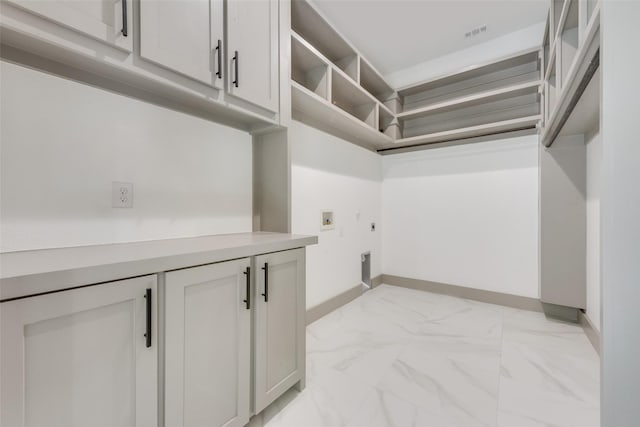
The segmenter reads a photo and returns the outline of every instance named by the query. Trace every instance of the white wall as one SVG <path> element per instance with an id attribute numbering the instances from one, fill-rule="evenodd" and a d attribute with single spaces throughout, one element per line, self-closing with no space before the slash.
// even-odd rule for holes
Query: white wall
<path id="1" fill-rule="evenodd" d="M 2 251 L 154 239 L 247 231 L 251 231 L 252 178 L 251 139 L 249 134 L 129 98 L 8 63 L 1 62 L 2 99 L 1 104 L 1 125 L 0 226 Z M 111 208 L 111 181 L 133 182 L 134 186 L 134 206 L 131 210 Z"/>
<path id="2" fill-rule="evenodd" d="M 434 149 L 382 157 L 384 174 L 382 216 L 383 272 L 387 274 L 524 296 L 538 298 L 538 135 L 530 135 L 494 141 Z"/>
<path id="3" fill-rule="evenodd" d="M 371 250 L 372 264 L 372 277 L 381 274 L 381 246 L 380 231 L 370 232 L 370 223 L 375 222 L 380 226 L 381 181 L 381 159 L 379 155 L 293 120 L 289 130 L 292 164 L 291 178 L 292 182 L 292 232 L 299 234 L 313 234 L 319 236 L 319 245 L 307 247 L 307 308 L 313 307 L 359 284 L 361 279 L 360 253 Z M 322 209 L 334 210 L 336 229 L 320 232 Z"/>
<path id="4" fill-rule="evenodd" d="M 602 169 L 602 143 L 598 129 L 591 134 L 585 135 L 587 165 L 586 170 L 586 222 L 587 226 L 586 237 L 587 272 L 586 276 L 587 288 L 587 303 L 586 312 L 594 327 L 600 330 L 601 304 L 600 255 L 601 251 L 600 242 L 600 216 Z"/>
<path id="5" fill-rule="evenodd" d="M 640 41 L 640 1 L 612 1 L 606 0 L 601 2 L 601 60 L 602 76 L 601 131 L 603 159 L 601 212 L 602 272 L 602 427 L 628 427 L 637 426 L 640 419 L 640 406 L 637 401 L 640 394 L 640 311 L 638 307 L 640 300 L 640 219 L 640 146 L 638 134 L 640 87 L 639 77 L 640 55 L 627 53 Z"/>
<path id="6" fill-rule="evenodd" d="M 433 78 L 451 72 L 455 72 L 475 64 L 480 64 L 522 51 L 531 48 L 536 48 L 541 45 L 546 23 L 543 22 L 468 48 L 445 55 L 384 76 L 388 83 L 397 88 Z"/>

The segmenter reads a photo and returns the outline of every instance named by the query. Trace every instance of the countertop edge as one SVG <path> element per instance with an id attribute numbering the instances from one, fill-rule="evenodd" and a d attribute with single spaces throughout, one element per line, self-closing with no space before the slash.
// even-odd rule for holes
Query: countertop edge
<path id="1" fill-rule="evenodd" d="M 121 262 L 100 264 L 64 270 L 40 272 L 12 277 L 0 278 L 0 301 L 4 301 L 48 292 L 59 291 L 71 288 L 154 274 L 201 265 L 248 257 L 261 254 L 304 247 L 318 243 L 318 236 L 301 236 L 282 233 L 283 240 L 277 240 L 230 247 L 220 247 L 210 250 L 201 250 L 173 255 L 147 258 Z"/>

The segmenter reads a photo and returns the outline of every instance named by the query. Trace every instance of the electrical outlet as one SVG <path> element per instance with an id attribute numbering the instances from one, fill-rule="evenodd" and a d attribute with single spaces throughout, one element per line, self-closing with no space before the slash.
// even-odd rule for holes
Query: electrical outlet
<path id="1" fill-rule="evenodd" d="M 133 208 L 133 184 L 124 182 L 112 182 L 112 208 Z"/>
<path id="2" fill-rule="evenodd" d="M 375 232 L 376 228 L 376 224 L 372 222 L 371 225 L 371 231 L 374 232 Z"/>

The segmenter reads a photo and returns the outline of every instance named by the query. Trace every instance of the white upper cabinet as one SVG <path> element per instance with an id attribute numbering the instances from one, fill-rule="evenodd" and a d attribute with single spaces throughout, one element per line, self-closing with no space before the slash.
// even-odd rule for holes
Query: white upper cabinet
<path id="1" fill-rule="evenodd" d="M 173 271 L 166 274 L 165 349 L 165 425 L 175 427 L 243 427 L 249 420 L 250 391 L 250 362 L 251 342 L 250 323 L 252 306 L 251 293 L 250 260 L 246 258 L 238 260 Z"/>
<path id="2" fill-rule="evenodd" d="M 133 48 L 133 37 L 132 0 L 86 0 L 76 1 L 54 0 L 4 0 L 19 7 L 104 42 L 130 52 Z"/>
<path id="3" fill-rule="evenodd" d="M 259 413 L 285 391 L 299 381 L 304 382 L 305 362 L 305 255 L 304 248 L 256 256 L 256 274 L 255 323 L 254 335 L 255 339 L 255 413 Z"/>
<path id="4" fill-rule="evenodd" d="M 187 1 L 171 0 L 167 1 L 149 0 L 140 0 L 140 55 L 144 58 L 177 72 L 222 90 L 223 86 L 224 51 L 223 53 L 224 39 L 223 31 L 224 13 L 223 0 L 191 0 Z"/>
<path id="5" fill-rule="evenodd" d="M 279 9 L 278 0 L 227 0 L 227 24 L 228 90 L 230 94 L 270 111 L 277 112 L 279 99 L 278 70 L 278 13 Z"/>
<path id="6" fill-rule="evenodd" d="M 1 404 L 0 425 L 8 427 L 157 427 L 157 366 L 158 348 L 157 344 L 156 275 L 92 286 L 0 303 L 1 335 Z"/>

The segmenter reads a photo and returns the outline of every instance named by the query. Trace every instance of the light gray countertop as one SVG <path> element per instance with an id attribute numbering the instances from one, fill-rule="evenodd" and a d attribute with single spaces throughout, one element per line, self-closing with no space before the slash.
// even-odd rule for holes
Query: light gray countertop
<path id="1" fill-rule="evenodd" d="M 317 236 L 308 236 L 279 233 L 256 232 L 136 242 L 0 253 L 0 301 L 29 295 L 131 277 L 162 272 L 182 268 L 240 258 L 312 245 L 318 242 Z"/>

